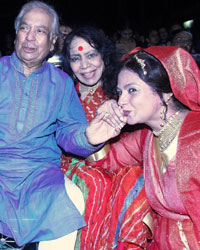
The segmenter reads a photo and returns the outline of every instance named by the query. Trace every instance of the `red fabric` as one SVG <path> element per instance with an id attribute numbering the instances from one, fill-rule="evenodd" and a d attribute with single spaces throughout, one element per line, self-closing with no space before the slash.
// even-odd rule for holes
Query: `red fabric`
<path id="1" fill-rule="evenodd" d="M 187 213 L 183 215 L 188 217 L 188 219 L 181 221 L 173 220 L 165 216 L 158 210 L 154 215 L 154 222 L 155 236 L 147 250 L 167 250 L 190 249 L 195 250 L 200 249 L 200 150 L 200 113 L 200 72 L 196 63 L 190 54 L 183 49 L 177 47 L 163 46 L 162 47 L 156 46 L 154 47 L 150 47 L 144 50 L 157 58 L 163 65 L 168 73 L 172 90 L 176 98 L 192 110 L 186 117 L 181 128 L 178 138 L 177 152 L 175 162 L 176 160 L 176 179 L 177 187 L 180 197 Z M 147 177 L 145 186 L 146 190 L 153 189 L 154 186 L 149 185 L 148 177 L 152 179 L 151 170 L 153 174 L 153 161 L 157 162 L 151 147 L 151 136 L 150 140 L 145 143 L 147 148 L 144 158 L 149 160 L 146 165 L 145 176 Z M 128 54 L 132 54 L 142 49 L 138 47 Z M 157 192 L 158 198 L 162 197 L 162 192 Z M 153 207 L 154 202 L 148 197 Z M 126 59 L 127 55 L 122 59 Z M 169 214 L 171 211 L 167 210 Z"/>
<path id="2" fill-rule="evenodd" d="M 146 138 L 147 134 L 151 131 L 150 130 L 146 128 L 131 132 L 126 132 L 120 135 L 120 139 L 119 137 L 115 142 L 111 144 L 109 154 L 101 160 L 97 162 L 93 162 L 87 161 L 87 164 L 102 167 L 109 170 L 110 171 L 116 171 L 119 167 L 123 168 L 125 166 L 131 166 L 129 165 L 138 166 L 142 166 L 143 164 L 143 155 L 144 145 Z"/>
<path id="3" fill-rule="evenodd" d="M 86 165 L 82 165 L 78 162 L 72 166 L 72 164 L 68 167 L 68 171 L 66 173 L 67 177 L 73 181 L 81 190 L 83 194 L 85 202 L 85 207 L 84 218 L 87 224 L 87 226 L 81 229 L 78 234 L 78 238 L 75 249 L 86 250 L 92 250 L 92 249 L 96 250 L 101 249 L 97 246 L 99 246 L 99 241 L 101 237 L 101 229 L 103 221 L 105 217 L 107 206 L 108 201 L 111 193 L 112 177 L 110 174 L 101 168 L 98 167 L 94 168 Z"/>
<path id="4" fill-rule="evenodd" d="M 150 250 L 154 249 L 161 250 L 166 250 L 199 249 L 198 239 L 195 235 L 194 221 L 190 217 L 191 212 L 189 207 L 184 204 L 183 197 L 180 192 L 180 188 L 177 184 L 177 174 L 180 174 L 183 180 L 186 176 L 182 173 L 179 172 L 183 169 L 185 173 L 184 163 L 182 161 L 181 170 L 177 167 L 180 159 L 178 155 L 172 158 L 166 165 L 167 169 L 164 175 L 161 171 L 158 159 L 158 153 L 154 144 L 154 139 L 153 135 L 149 133 L 146 138 L 143 157 L 144 155 L 145 181 L 145 189 L 148 200 L 153 209 L 154 235 L 152 242 L 147 249 Z M 178 141 L 178 151 L 181 149 Z M 191 171 L 192 169 L 192 160 L 189 160 L 191 164 Z"/>
<path id="5" fill-rule="evenodd" d="M 62 155 L 61 164 L 62 171 L 75 183 L 79 186 L 82 191 L 86 203 L 84 216 L 87 226 L 79 231 L 75 249 L 78 250 L 112 250 L 116 247 L 123 247 L 122 250 L 136 250 L 143 249 L 147 244 L 146 240 L 149 232 L 146 227 L 142 222 L 143 217 L 149 212 L 149 206 L 146 199 L 143 182 L 143 170 L 138 165 L 134 168 L 125 162 L 119 162 L 113 165 L 114 158 L 110 161 L 111 167 L 103 166 L 104 161 L 99 161 L 98 166 L 93 162 L 79 160 L 68 156 Z M 91 93 L 81 102 L 86 114 L 87 119 L 90 121 L 95 116 L 97 108 L 107 99 L 103 93 L 100 86 L 93 95 Z M 136 166 L 142 159 L 136 159 Z M 79 94 L 79 85 L 77 84 L 76 88 Z M 138 140 L 142 139 L 139 135 Z M 118 155 L 118 152 L 113 153 Z"/>
<path id="6" fill-rule="evenodd" d="M 177 156 L 177 168 L 176 172 L 177 178 L 177 183 L 181 198 L 191 218 L 194 223 L 195 227 L 196 237 L 200 243 L 200 114 L 195 112 L 190 112 L 186 118 L 180 132 Z"/>
<path id="7" fill-rule="evenodd" d="M 143 182 L 143 172 L 141 167 L 134 166 L 128 166 L 115 172 L 117 174 L 113 176 L 112 184 L 111 195 L 107 204 L 106 216 L 103 222 L 102 229 L 102 236 L 100 239 L 99 246 L 104 246 L 104 249 L 112 249 L 113 245 L 113 239 L 117 239 L 118 242 L 124 243 L 124 249 L 141 249 L 146 247 L 146 240 L 148 233 L 148 229 L 144 225 L 142 221 L 143 217 L 148 213 L 149 207 L 147 201 L 145 197 L 145 192 Z"/>
<path id="8" fill-rule="evenodd" d="M 105 94 L 104 94 L 101 86 L 100 85 L 92 95 L 92 93 L 88 93 L 88 94 L 84 100 L 83 100 L 80 98 L 81 103 L 86 115 L 88 121 L 90 121 L 94 118 L 96 114 L 97 108 L 107 100 L 109 100 L 108 99 Z M 79 95 L 80 95 L 79 90 L 79 83 L 76 84 L 76 89 Z"/>
<path id="9" fill-rule="evenodd" d="M 176 170 L 177 178 L 180 174 L 180 180 L 177 179 L 177 181 L 180 197 L 187 211 L 187 217 L 192 219 L 183 220 L 181 226 L 191 250 L 195 250 L 200 249 L 198 242 L 198 228 L 194 229 L 195 223 L 198 227 L 200 215 L 199 208 L 200 190 L 199 159 L 200 137 L 199 139 L 200 131 L 200 116 L 197 120 L 195 117 L 196 112 L 190 112 L 186 118 L 183 126 L 183 130 L 180 132 L 179 139 L 178 150 L 176 160 Z M 146 170 L 145 174 L 146 178 L 155 178 L 150 175 L 151 170 L 153 172 L 151 165 L 154 164 L 159 168 L 154 147 L 152 132 L 145 130 L 141 131 L 138 131 L 128 134 L 123 135 L 121 139 L 116 143 L 111 145 L 111 150 L 105 159 L 100 161 L 106 169 L 106 164 L 111 164 L 117 165 L 117 163 L 129 164 L 133 165 L 137 164 L 141 165 L 143 161 Z M 157 211 L 152 213 L 154 216 L 154 229 L 156 234 L 156 238 L 163 239 L 161 248 L 154 240 L 149 244 L 147 250 L 183 250 L 182 243 L 179 243 L 180 239 L 180 230 L 177 225 L 177 220 L 168 219 L 163 216 L 159 216 Z M 185 141 L 185 145 L 181 143 L 185 136 L 182 131 L 184 131 L 184 126 L 186 130 L 190 129 L 190 134 L 185 137 L 192 136 L 191 143 L 194 145 L 187 145 L 187 141 Z M 191 152 L 185 154 L 185 158 L 184 162 L 179 161 L 183 158 L 179 154 L 184 147 L 191 148 Z M 153 186 L 149 186 L 146 181 L 145 189 L 147 190 L 154 188 Z M 137 157 L 137 158 L 130 157 L 130 155 L 138 155 L 141 153 L 141 158 Z M 120 247 L 126 246 L 127 242 L 121 242 Z M 145 136 L 145 141 L 144 145 L 139 145 L 144 139 Z M 189 173 L 189 183 L 187 178 L 187 173 Z M 193 122 L 194 132 L 191 128 Z M 194 163 L 197 170 L 193 169 Z M 186 191 L 180 191 L 185 187 Z M 197 154 L 197 158 L 193 157 Z M 178 184 L 179 180 L 181 184 Z M 150 200 L 148 201 L 152 202 L 154 201 Z M 195 232 L 197 233 L 195 238 Z M 133 247 L 132 243 L 131 247 Z"/>
<path id="10" fill-rule="evenodd" d="M 162 63 L 166 70 L 169 76 L 170 82 L 173 92 L 173 93 L 178 100 L 194 111 L 200 111 L 200 73 L 199 68 L 192 56 L 185 50 L 181 48 L 173 46 L 154 46 L 144 49 L 138 47 L 131 51 L 126 55 L 122 58 L 125 59 L 129 55 L 134 53 L 140 50 L 143 50 L 156 57 Z"/>

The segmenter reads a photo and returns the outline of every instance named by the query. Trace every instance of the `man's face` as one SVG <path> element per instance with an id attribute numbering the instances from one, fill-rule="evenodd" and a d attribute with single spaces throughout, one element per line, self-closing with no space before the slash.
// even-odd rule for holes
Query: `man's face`
<path id="1" fill-rule="evenodd" d="M 159 35 L 157 30 L 152 30 L 150 34 L 149 35 L 149 41 L 151 45 L 157 45 L 160 41 Z"/>
<path id="2" fill-rule="evenodd" d="M 172 41 L 172 45 L 175 46 L 181 47 L 182 48 L 186 50 L 190 53 L 191 53 L 192 49 L 192 34 L 191 36 L 188 32 L 182 31 L 184 32 L 180 32 L 175 35 Z"/>
<path id="3" fill-rule="evenodd" d="M 60 37 L 58 39 L 58 48 L 59 52 L 61 52 L 64 46 L 64 42 L 67 36 L 72 30 L 73 29 L 68 26 L 62 25 L 59 27 Z"/>
<path id="4" fill-rule="evenodd" d="M 25 14 L 22 19 L 21 23 L 17 32 L 15 43 L 15 48 L 17 55 L 24 65 L 25 67 L 32 68 L 36 69 L 36 68 L 40 67 L 47 55 L 54 49 L 54 45 L 56 40 L 56 36 L 50 39 L 50 34 L 52 26 L 52 17 L 46 12 L 42 9 L 38 8 L 34 8 Z"/>

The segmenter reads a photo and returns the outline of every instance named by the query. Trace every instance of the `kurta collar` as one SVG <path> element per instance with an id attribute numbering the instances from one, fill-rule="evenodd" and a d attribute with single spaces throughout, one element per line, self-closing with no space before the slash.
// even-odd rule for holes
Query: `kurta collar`
<path id="1" fill-rule="evenodd" d="M 12 56 L 11 54 L 11 63 L 15 69 L 23 74 L 24 74 L 24 68 L 22 63 L 16 54 L 16 52 L 13 52 Z M 36 74 L 39 74 L 43 73 L 44 69 L 45 70 L 47 66 L 47 62 L 45 61 L 42 66 L 37 69 L 32 73 Z"/>

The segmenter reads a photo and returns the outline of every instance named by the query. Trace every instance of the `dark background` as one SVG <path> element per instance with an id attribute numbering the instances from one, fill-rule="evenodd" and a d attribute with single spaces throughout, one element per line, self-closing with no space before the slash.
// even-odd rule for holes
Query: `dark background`
<path id="1" fill-rule="evenodd" d="M 190 19 L 194 19 L 194 24 L 196 31 L 200 33 L 200 0 L 188 0 L 183 1 L 169 0 L 164 1 L 154 0 L 145 1 L 139 0 L 101 0 L 97 1 L 93 0 L 47 0 L 46 2 L 54 6 L 61 18 L 71 25 L 82 24 L 95 24 L 101 28 L 109 35 L 115 32 L 123 24 L 128 21 L 132 26 L 132 27 L 140 32 L 143 32 L 152 27 L 169 26 L 173 23 L 178 22 L 183 22 Z M 0 16 L 1 20 L 0 20 L 2 36 L 7 33 L 14 32 L 14 20 L 22 5 L 29 1 L 25 0 L 1 0 Z"/>

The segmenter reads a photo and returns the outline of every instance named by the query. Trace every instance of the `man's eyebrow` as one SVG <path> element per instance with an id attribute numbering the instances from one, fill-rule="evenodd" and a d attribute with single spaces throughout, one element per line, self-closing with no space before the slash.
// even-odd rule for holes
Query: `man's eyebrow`
<path id="1" fill-rule="evenodd" d="M 40 24 L 42 25 L 36 25 L 37 28 L 43 28 L 47 30 L 48 32 L 48 27 L 45 27 L 47 26 Z M 23 25 L 32 26 L 27 23 L 28 22 L 23 21 L 19 24 L 21 25 Z"/>

